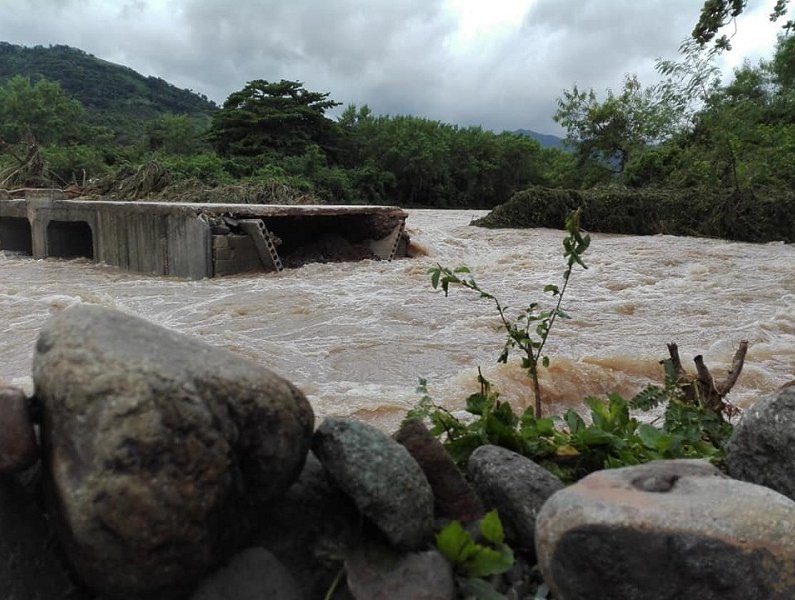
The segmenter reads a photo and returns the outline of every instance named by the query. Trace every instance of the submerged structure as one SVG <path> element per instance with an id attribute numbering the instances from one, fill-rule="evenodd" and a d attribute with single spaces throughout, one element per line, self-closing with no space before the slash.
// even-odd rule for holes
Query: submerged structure
<path id="1" fill-rule="evenodd" d="M 60 190 L 25 189 L 12 192 L 0 191 L 0 249 L 26 253 L 36 258 L 59 257 L 85 257 L 130 271 L 197 279 L 257 271 L 276 271 L 306 263 L 371 258 L 389 260 L 406 255 L 409 240 L 405 230 L 406 212 L 397 207 L 371 206 L 204 204 L 169 202 L 127 202 L 67 198 Z"/>

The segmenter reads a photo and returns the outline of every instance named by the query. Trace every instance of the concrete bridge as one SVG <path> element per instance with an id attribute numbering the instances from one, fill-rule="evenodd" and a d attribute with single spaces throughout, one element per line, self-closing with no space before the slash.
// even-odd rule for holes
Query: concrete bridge
<path id="1" fill-rule="evenodd" d="M 389 260 L 406 254 L 408 238 L 404 231 L 407 213 L 398 207 L 368 206 L 205 204 L 158 202 L 128 202 L 76 199 L 70 200 L 59 190 L 27 190 L 11 192 L 0 191 L 0 249 L 26 253 L 36 258 L 59 257 L 86 257 L 131 271 L 196 279 L 255 271 L 280 271 L 286 266 L 297 266 L 306 262 L 371 258 Z"/>

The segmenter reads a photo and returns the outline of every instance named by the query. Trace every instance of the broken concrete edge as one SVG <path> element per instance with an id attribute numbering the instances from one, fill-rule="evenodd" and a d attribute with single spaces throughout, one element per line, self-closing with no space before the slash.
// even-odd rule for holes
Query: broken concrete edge
<path id="1" fill-rule="evenodd" d="M 252 269 L 249 263 L 234 265 L 234 257 L 215 256 L 217 242 L 211 225 L 214 220 L 227 218 L 231 215 L 239 221 L 258 221 L 265 227 L 269 219 L 350 218 L 361 225 L 360 219 L 372 219 L 372 237 L 359 241 L 378 259 L 389 260 L 406 254 L 409 241 L 405 229 L 406 212 L 402 208 L 391 206 L 200 204 L 161 202 L 133 202 L 69 199 L 59 190 L 21 189 L 6 194 L 23 197 L 0 199 L 0 220 L 4 220 L 5 233 L 12 241 L 6 248 L 29 254 L 36 258 L 83 256 L 98 262 L 134 272 L 198 279 L 245 272 L 280 271 L 281 260 L 274 244 L 269 244 L 270 238 L 254 239 L 261 268 Z M 332 225 L 328 233 L 335 233 L 334 227 L 347 228 L 342 221 Z M 383 228 L 384 223 L 393 223 L 391 230 Z"/>

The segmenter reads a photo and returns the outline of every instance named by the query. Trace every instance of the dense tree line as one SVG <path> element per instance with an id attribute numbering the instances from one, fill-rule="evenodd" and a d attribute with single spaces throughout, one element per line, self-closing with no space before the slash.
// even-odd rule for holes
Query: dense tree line
<path id="1" fill-rule="evenodd" d="M 477 127 L 462 127 L 413 116 L 375 115 L 368 106 L 348 106 L 336 120 L 327 114 L 339 104 L 326 93 L 307 90 L 301 82 L 254 80 L 230 95 L 221 107 L 202 112 L 170 98 L 180 96 L 164 82 L 133 79 L 113 90 L 128 108 L 127 114 L 114 113 L 114 119 L 136 124 L 118 128 L 102 120 L 104 100 L 87 99 L 74 90 L 91 85 L 92 77 L 62 86 L 41 76 L 0 77 L 1 173 L 6 173 L 28 153 L 17 146 L 37 144 L 52 174 L 62 184 L 128 172 L 136 165 L 154 159 L 169 172 L 171 181 L 190 180 L 205 186 L 246 183 L 285 186 L 327 202 L 397 204 L 408 206 L 490 208 L 508 200 L 515 192 L 534 186 L 582 189 L 604 186 L 677 189 L 697 187 L 741 191 L 792 187 L 795 171 L 795 38 L 782 33 L 772 59 L 737 69 L 730 83 L 722 86 L 714 58 L 728 46 L 714 43 L 720 26 L 741 13 L 746 2 L 706 0 L 704 22 L 697 27 L 693 39 L 682 44 L 679 60 L 657 62 L 663 82 L 645 88 L 633 74 L 626 77 L 622 89 L 601 94 L 576 87 L 562 92 L 554 119 L 567 130 L 567 150 L 545 148 L 523 135 L 490 132 Z M 0 58 L 20 60 L 18 47 L 0 43 Z M 154 115 L 144 119 L 134 106 L 158 105 Z M 80 51 L 57 51 L 57 61 Z M 47 52 L 38 57 L 46 67 Z"/>
<path id="2" fill-rule="evenodd" d="M 736 70 L 730 82 L 723 86 L 714 59 L 720 49 L 691 41 L 682 44 L 680 61 L 658 61 L 657 68 L 666 79 L 660 84 L 643 88 L 635 77 L 628 77 L 620 93 L 608 92 L 601 101 L 593 90 L 581 91 L 576 86 L 563 94 L 555 117 L 567 130 L 567 141 L 574 150 L 581 187 L 617 183 L 632 187 L 701 187 L 749 190 L 791 186 L 795 177 L 792 167 L 795 162 L 795 36 L 780 35 L 773 59 L 753 65 L 748 62 Z"/>
<path id="3" fill-rule="evenodd" d="M 62 185 L 129 170 L 130 164 L 154 158 L 170 171 L 172 180 L 191 178 L 208 186 L 238 182 L 277 182 L 316 196 L 320 201 L 344 203 L 385 203 L 412 206 L 455 207 L 492 207 L 508 199 L 512 193 L 529 185 L 553 182 L 544 175 L 560 150 L 542 150 L 538 143 L 520 134 L 497 134 L 474 127 L 464 128 L 411 116 L 374 116 L 368 107 L 349 106 L 337 120 L 325 113 L 339 104 L 325 94 L 308 90 L 299 81 L 252 81 L 235 93 L 208 119 L 167 113 L 143 123 L 139 139 L 120 138 L 111 128 L 90 118 L 93 109 L 82 104 L 55 82 L 15 75 L 0 87 L 0 135 L 9 151 L 0 157 L 1 165 L 11 169 L 21 153 L 10 151 L 12 145 L 38 144 L 51 172 Z"/>

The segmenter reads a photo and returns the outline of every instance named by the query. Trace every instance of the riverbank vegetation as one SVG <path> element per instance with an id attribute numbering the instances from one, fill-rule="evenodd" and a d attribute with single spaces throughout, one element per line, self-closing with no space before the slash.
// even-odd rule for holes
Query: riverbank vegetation
<path id="1" fill-rule="evenodd" d="M 466 417 L 461 418 L 435 402 L 429 395 L 426 382 L 421 380 L 418 390 L 422 396 L 407 418 L 418 418 L 429 424 L 432 433 L 441 439 L 452 458 L 463 468 L 476 448 L 486 444 L 501 446 L 530 458 L 567 483 L 575 481 L 594 471 L 670 458 L 705 458 L 720 462 L 732 430 L 730 419 L 739 411 L 725 399 L 742 371 L 748 344 L 741 341 L 725 380 L 717 381 L 704 364 L 702 355 L 695 357 L 696 376 L 688 374 L 683 367 L 676 344 L 668 344 L 669 358 L 661 361 L 663 385 L 649 385 L 628 400 L 613 392 L 605 398 L 588 397 L 583 400 L 585 410 L 570 409 L 561 415 L 545 415 L 538 381 L 539 369 L 549 367 L 551 360 L 543 350 L 557 318 L 570 318 L 561 304 L 576 266 L 587 268 L 582 258 L 590 244 L 590 237 L 581 230 L 580 208 L 565 217 L 566 235 L 563 239 L 563 258 L 566 264 L 562 285 L 547 284 L 542 291 L 552 295 L 552 309 L 545 309 L 542 302 L 532 302 L 513 320 L 496 296 L 483 290 L 467 267 L 450 268 L 440 265 L 429 269 L 432 288 L 442 290 L 446 297 L 452 288 L 463 288 L 494 304 L 507 338 L 497 361 L 507 363 L 511 349 L 521 353 L 521 368 L 526 371 L 533 390 L 533 402 L 518 414 L 512 405 L 500 400 L 498 390 L 479 372 L 480 391 L 469 396 L 465 403 Z M 637 414 L 654 409 L 663 410 L 655 419 L 638 419 Z M 590 415 L 585 421 L 580 413 Z"/>
<path id="2" fill-rule="evenodd" d="M 27 48 L 0 43 L 0 187 L 46 186 L 73 187 L 76 193 L 114 196 L 123 199 L 236 200 L 246 202 L 294 202 L 396 204 L 406 207 L 493 208 L 512 200 L 480 224 L 495 226 L 561 226 L 568 210 L 582 205 L 584 226 L 595 231 L 703 235 L 753 241 L 791 240 L 795 151 L 795 39 L 787 31 L 779 37 L 773 57 L 757 64 L 745 63 L 723 84 L 715 59 L 728 43 L 712 43 L 719 25 L 734 15 L 730 11 L 699 24 L 693 39 L 681 44 L 679 60 L 657 62 L 662 82 L 646 87 L 633 75 L 627 75 L 620 90 L 601 93 L 576 86 L 562 91 L 554 118 L 566 131 L 565 148 L 545 148 L 522 133 L 498 133 L 405 115 L 377 115 L 369 106 L 347 106 L 296 81 L 253 80 L 218 107 L 207 98 L 63 46 Z M 94 80 L 114 83 L 95 87 Z"/>

